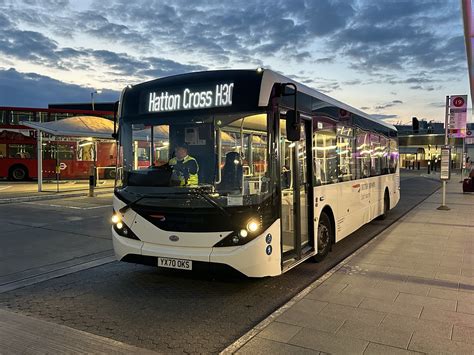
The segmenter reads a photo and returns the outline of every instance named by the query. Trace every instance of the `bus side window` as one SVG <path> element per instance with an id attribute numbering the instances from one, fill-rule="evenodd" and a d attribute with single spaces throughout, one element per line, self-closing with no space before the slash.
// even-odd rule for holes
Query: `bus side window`
<path id="1" fill-rule="evenodd" d="M 354 140 L 353 137 L 353 129 L 347 126 L 342 125 L 338 125 L 337 130 L 337 154 L 339 158 L 338 171 L 338 177 L 339 181 L 349 181 L 355 178 L 355 166 L 354 161 L 355 157 L 353 151 Z"/>
<path id="2" fill-rule="evenodd" d="M 390 144 L 389 142 L 390 147 L 389 154 L 389 169 L 390 173 L 395 173 L 397 168 L 398 158 L 398 148 L 397 141 L 393 139 L 390 139 Z"/>
<path id="3" fill-rule="evenodd" d="M 333 123 L 325 122 L 321 126 L 321 122 L 319 122 L 321 127 L 313 133 L 314 166 L 315 185 L 322 185 L 334 183 L 338 181 L 338 170 L 337 161 L 338 163 L 337 152 L 336 128 Z"/>
<path id="4" fill-rule="evenodd" d="M 358 130 L 357 134 L 356 143 L 356 160 L 357 158 L 356 165 L 357 166 L 356 173 L 356 179 L 365 178 L 370 176 L 370 167 L 371 163 L 370 156 L 370 147 L 369 134 L 362 130 Z"/>
<path id="5" fill-rule="evenodd" d="M 27 159 L 36 158 L 35 150 L 35 146 L 31 144 L 9 144 L 8 149 L 8 157 L 13 158 Z"/>
<path id="6" fill-rule="evenodd" d="M 6 144 L 0 144 L 0 158 L 6 158 L 7 156 Z"/>

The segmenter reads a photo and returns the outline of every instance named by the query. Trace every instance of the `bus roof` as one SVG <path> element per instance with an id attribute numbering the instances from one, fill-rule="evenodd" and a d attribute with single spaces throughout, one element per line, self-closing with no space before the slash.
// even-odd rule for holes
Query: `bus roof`
<path id="1" fill-rule="evenodd" d="M 271 70 L 264 69 L 259 101 L 259 106 L 266 106 L 270 97 L 271 91 L 275 83 L 287 83 L 291 82 L 297 86 L 298 91 L 302 92 L 312 97 L 314 97 L 329 104 L 329 105 L 338 107 L 345 110 L 358 115 L 366 119 L 384 126 L 395 131 L 397 130 L 395 126 L 378 119 L 374 118 L 358 109 L 343 103 L 333 98 L 307 86 L 282 75 Z"/>

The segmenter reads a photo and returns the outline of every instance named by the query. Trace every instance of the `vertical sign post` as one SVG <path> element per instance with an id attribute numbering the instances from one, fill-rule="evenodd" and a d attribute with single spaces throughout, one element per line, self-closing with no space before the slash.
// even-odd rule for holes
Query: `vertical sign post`
<path id="1" fill-rule="evenodd" d="M 438 208 L 438 210 L 450 210 L 450 208 L 446 206 L 446 182 L 450 179 L 451 171 L 451 147 L 446 145 L 441 148 L 441 165 L 440 178 L 443 183 L 442 204 Z"/>
<path id="2" fill-rule="evenodd" d="M 37 167 L 38 187 L 38 192 L 42 192 L 42 187 L 43 181 L 42 177 L 43 177 L 42 173 L 43 153 L 42 155 L 43 150 L 42 141 L 43 143 L 42 136 L 42 132 L 38 128 L 37 133 Z"/>
<path id="3" fill-rule="evenodd" d="M 448 144 L 448 116 L 450 100 L 450 96 L 446 96 L 445 120 L 445 145 L 441 151 L 441 170 L 440 177 L 442 181 L 442 204 L 438 208 L 438 210 L 450 210 L 446 205 L 446 184 L 449 179 L 450 175 L 450 152 Z M 449 169 L 446 174 L 446 168 Z M 447 166 L 446 163 L 446 158 L 447 160 Z M 447 150 L 444 148 L 448 148 Z"/>

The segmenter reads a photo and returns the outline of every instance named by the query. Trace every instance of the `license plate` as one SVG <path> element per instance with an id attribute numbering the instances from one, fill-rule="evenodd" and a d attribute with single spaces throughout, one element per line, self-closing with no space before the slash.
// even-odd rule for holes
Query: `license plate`
<path id="1" fill-rule="evenodd" d="M 180 259 L 168 258 L 158 257 L 158 266 L 161 267 L 177 269 L 188 270 L 192 270 L 192 261 L 190 260 Z"/>

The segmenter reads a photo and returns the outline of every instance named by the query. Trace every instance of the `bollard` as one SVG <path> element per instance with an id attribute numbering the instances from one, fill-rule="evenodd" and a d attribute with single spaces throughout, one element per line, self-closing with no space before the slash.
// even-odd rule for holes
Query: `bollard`
<path id="1" fill-rule="evenodd" d="M 428 170 L 428 174 L 430 174 L 431 163 L 432 162 L 428 161 L 428 166 L 427 164 Z"/>
<path id="2" fill-rule="evenodd" d="M 96 185 L 95 169 L 94 166 L 91 166 L 89 172 L 89 197 L 94 197 L 94 188 Z"/>
<path id="3" fill-rule="evenodd" d="M 417 170 L 420 170 L 420 162 L 417 162 Z"/>
<path id="4" fill-rule="evenodd" d="M 89 197 L 94 197 L 94 191 L 95 181 L 95 177 L 94 175 L 90 175 L 89 178 Z"/>

